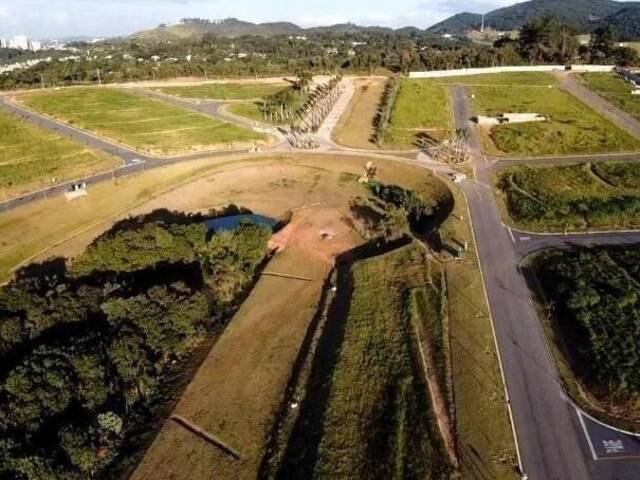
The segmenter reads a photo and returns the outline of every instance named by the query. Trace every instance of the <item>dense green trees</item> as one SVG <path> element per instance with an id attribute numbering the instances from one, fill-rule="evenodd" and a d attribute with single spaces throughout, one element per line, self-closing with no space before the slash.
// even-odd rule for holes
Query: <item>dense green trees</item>
<path id="1" fill-rule="evenodd" d="M 76 479 L 93 477 L 118 456 L 120 446 L 131 429 L 141 427 L 134 422 L 152 404 L 169 366 L 189 353 L 235 306 L 241 292 L 249 286 L 258 267 L 265 257 L 269 232 L 262 227 L 243 223 L 237 231 L 210 234 L 203 225 L 201 217 L 153 216 L 125 221 L 98 239 L 67 269 L 64 261 L 56 260 L 23 269 L 10 284 L 0 290 L 0 477 L 27 479 Z"/>
<path id="2" fill-rule="evenodd" d="M 571 350 L 575 366 L 579 374 L 596 396 L 608 402 L 612 399 L 623 401 L 637 402 L 640 395 L 640 320 L 637 314 L 640 298 L 640 289 L 638 285 L 640 266 L 640 249 L 637 245 L 626 247 L 604 247 L 589 249 L 556 250 L 544 252 L 535 259 L 535 266 L 544 289 L 556 311 L 555 320 L 565 339 L 565 345 Z"/>

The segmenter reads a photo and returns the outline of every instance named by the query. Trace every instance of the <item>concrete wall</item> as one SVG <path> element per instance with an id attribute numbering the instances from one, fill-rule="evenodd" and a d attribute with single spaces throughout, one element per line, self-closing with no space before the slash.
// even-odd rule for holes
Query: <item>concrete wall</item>
<path id="1" fill-rule="evenodd" d="M 463 76 L 484 74 L 505 73 L 540 72 L 544 72 L 565 71 L 565 65 L 543 65 L 541 66 L 523 66 L 503 67 L 475 68 L 451 70 L 439 70 L 419 72 L 410 72 L 409 78 L 439 78 L 455 76 Z M 589 65 L 572 65 L 572 71 L 581 72 L 609 72 L 613 70 L 613 66 Z"/>

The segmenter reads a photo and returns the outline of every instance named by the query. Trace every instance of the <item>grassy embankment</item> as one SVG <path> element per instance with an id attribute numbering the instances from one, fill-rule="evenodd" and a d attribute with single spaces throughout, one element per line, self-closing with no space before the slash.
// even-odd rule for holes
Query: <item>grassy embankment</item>
<path id="1" fill-rule="evenodd" d="M 443 140 L 450 134 L 453 125 L 451 99 L 446 89 L 437 83 L 430 80 L 402 79 L 399 92 L 392 110 L 390 120 L 390 126 L 385 136 L 384 148 L 415 148 L 416 142 L 421 135 L 437 140 Z"/>
<path id="2" fill-rule="evenodd" d="M 448 262 L 444 265 L 446 280 L 446 308 L 445 329 L 449 329 L 449 337 L 455 409 L 455 423 L 462 478 L 515 479 L 516 452 L 504 395 L 504 387 L 500 373 L 494 337 L 475 245 L 475 239 L 469 221 L 469 215 L 464 196 L 455 186 L 451 185 L 454 201 L 453 212 L 440 228 L 440 234 L 443 239 L 454 239 L 458 242 L 468 242 L 469 248 L 464 260 Z"/>
<path id="3" fill-rule="evenodd" d="M 528 259 L 536 278 L 536 288 L 541 295 L 540 315 L 547 334 L 566 389 L 569 393 L 584 409 L 610 423 L 626 429 L 636 430 L 640 424 L 640 340 L 637 310 L 640 293 L 638 267 L 640 252 L 638 245 L 625 246 L 548 250 Z"/>
<path id="4" fill-rule="evenodd" d="M 586 86 L 608 101 L 640 120 L 640 95 L 632 95 L 631 92 L 634 88 L 631 84 L 614 74 L 610 73 L 589 73 L 582 76 Z"/>
<path id="5" fill-rule="evenodd" d="M 175 155 L 198 151 L 225 148 L 235 145 L 248 145 L 267 140 L 265 135 L 219 121 L 201 114 L 167 104 L 161 101 L 147 98 L 132 93 L 111 89 L 83 88 L 32 93 L 18 98 L 27 107 L 60 119 L 74 125 L 144 152 L 159 155 Z"/>
<path id="6" fill-rule="evenodd" d="M 36 127 L 5 113 L 0 113 L 0 199 L 6 198 L 64 181 L 89 175 L 117 167 L 121 161 L 100 152 L 94 151 L 41 128 Z"/>
<path id="7" fill-rule="evenodd" d="M 598 163 L 556 167 L 513 167 L 498 173 L 497 182 L 499 204 L 506 218 L 517 227 L 529 231 L 575 231 L 637 228 L 640 223 L 640 165 L 635 163 Z"/>
<path id="8" fill-rule="evenodd" d="M 356 81 L 355 85 L 356 91 L 347 109 L 334 129 L 333 136 L 334 141 L 338 144 L 353 148 L 368 148 L 373 149 L 377 147 L 371 140 L 374 133 L 374 128 L 373 126 L 384 87 L 384 79 L 367 79 L 360 81 Z"/>
<path id="9" fill-rule="evenodd" d="M 333 375 L 331 391 L 325 415 L 324 434 L 320 442 L 315 474 L 318 478 L 333 475 L 345 478 L 364 476 L 371 478 L 446 478 L 449 467 L 417 361 L 417 346 L 411 323 L 411 304 L 407 297 L 413 293 L 423 300 L 422 304 L 428 311 L 427 292 L 438 285 L 438 278 L 428 278 L 420 249 L 414 246 L 376 258 L 356 263 L 353 268 L 353 292 L 344 326 L 345 334 Z"/>
<path id="10" fill-rule="evenodd" d="M 618 127 L 568 93 L 561 90 L 556 79 L 552 75 L 543 73 L 511 73 L 505 74 L 483 75 L 442 79 L 443 83 L 467 85 L 469 91 L 474 97 L 471 101 L 475 115 L 494 115 L 508 112 L 521 113 L 537 113 L 547 116 L 549 121 L 496 126 L 490 129 L 479 128 L 484 148 L 487 153 L 497 155 L 526 156 L 579 154 L 631 151 L 640 149 L 640 141 Z"/>

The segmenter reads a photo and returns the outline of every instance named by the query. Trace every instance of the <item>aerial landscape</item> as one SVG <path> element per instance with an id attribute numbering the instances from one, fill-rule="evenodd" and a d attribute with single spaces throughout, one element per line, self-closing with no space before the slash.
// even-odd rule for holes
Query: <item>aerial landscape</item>
<path id="1" fill-rule="evenodd" d="M 98 2 L 91 0 L 31 0 L 0 6 L 0 480 L 420 479 L 425 480 L 640 480 L 640 3 L 603 0 L 512 0 L 344 2 L 149 0 Z"/>

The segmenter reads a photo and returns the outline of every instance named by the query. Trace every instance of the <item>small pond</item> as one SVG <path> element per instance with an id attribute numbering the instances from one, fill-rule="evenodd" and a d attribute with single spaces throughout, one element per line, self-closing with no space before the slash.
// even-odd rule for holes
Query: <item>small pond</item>
<path id="1" fill-rule="evenodd" d="M 214 231 L 234 230 L 238 229 L 240 224 L 244 222 L 250 222 L 257 225 L 264 225 L 273 229 L 279 221 L 262 215 L 254 214 L 242 214 L 240 215 L 236 215 L 216 218 L 206 221 L 205 224 L 209 230 Z"/>

